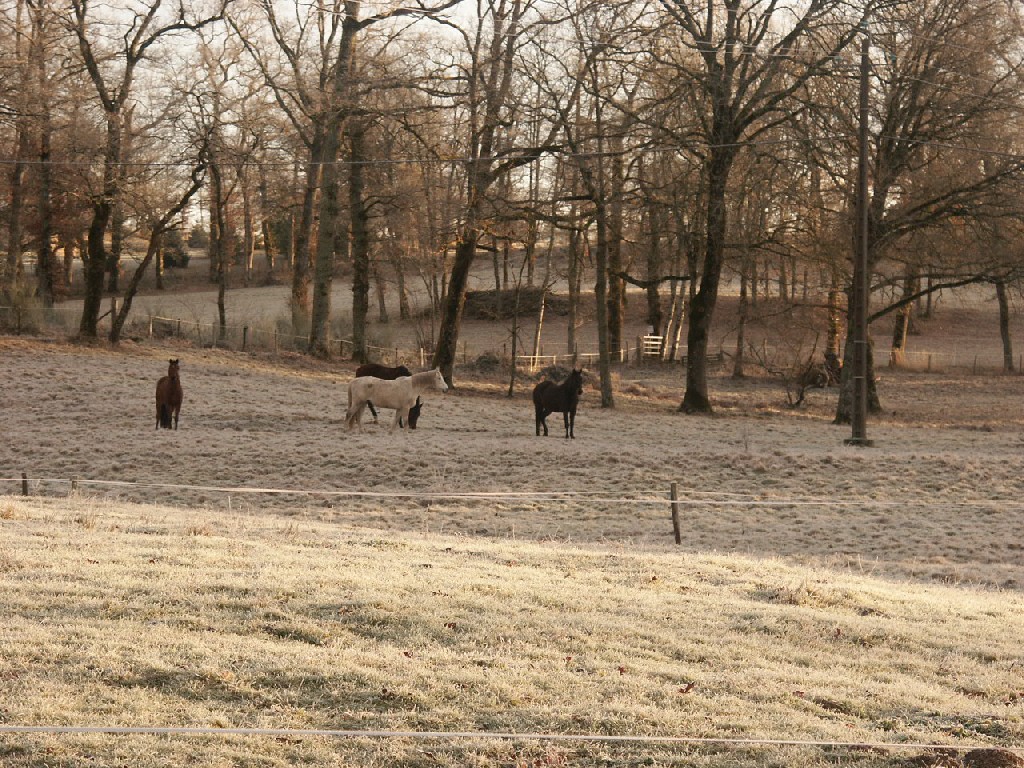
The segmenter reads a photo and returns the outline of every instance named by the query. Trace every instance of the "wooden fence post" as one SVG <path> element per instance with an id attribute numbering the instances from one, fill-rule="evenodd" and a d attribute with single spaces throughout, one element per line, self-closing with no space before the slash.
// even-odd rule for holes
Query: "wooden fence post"
<path id="1" fill-rule="evenodd" d="M 247 347 L 249 327 L 247 325 L 243 327 L 242 346 L 242 350 L 245 351 Z"/>
<path id="2" fill-rule="evenodd" d="M 681 545 L 681 534 L 677 488 L 677 482 L 672 482 L 670 487 L 671 513 L 675 542 L 677 545 Z"/>
<path id="3" fill-rule="evenodd" d="M 22 490 L 23 496 L 29 496 L 29 487 L 28 483 L 27 474 L 23 472 L 21 473 L 22 483 Z"/>

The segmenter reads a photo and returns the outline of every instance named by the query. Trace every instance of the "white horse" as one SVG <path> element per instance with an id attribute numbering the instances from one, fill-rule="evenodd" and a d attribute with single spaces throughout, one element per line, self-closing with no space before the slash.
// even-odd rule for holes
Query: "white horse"
<path id="1" fill-rule="evenodd" d="M 348 407 L 345 418 L 347 429 L 361 428 L 362 415 L 368 401 L 372 401 L 376 407 L 395 408 L 395 415 L 389 431 L 394 431 L 402 418 L 407 424 L 409 411 L 416 403 L 417 396 L 432 391 L 447 392 L 448 386 L 438 368 L 427 371 L 397 378 L 393 380 L 385 380 L 370 376 L 357 377 L 350 382 L 348 388 Z"/>

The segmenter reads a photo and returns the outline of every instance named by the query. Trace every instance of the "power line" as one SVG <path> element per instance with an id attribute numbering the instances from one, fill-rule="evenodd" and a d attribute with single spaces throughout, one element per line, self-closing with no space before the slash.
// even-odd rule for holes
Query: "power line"
<path id="1" fill-rule="evenodd" d="M 141 482 L 97 479 L 37 478 L 0 478 L 0 483 L 57 483 L 75 486 L 94 486 L 115 489 L 155 489 L 243 495 L 300 496 L 317 496 L 343 498 L 394 499 L 527 502 L 562 502 L 585 501 L 589 504 L 668 505 L 673 501 L 665 496 L 631 497 L 602 496 L 603 491 L 504 491 L 484 492 L 372 491 L 323 489 L 196 485 L 162 482 Z M 756 499 L 736 494 L 690 491 L 693 495 L 675 502 L 722 508 L 781 508 L 804 507 L 870 508 L 874 509 L 905 508 L 912 503 L 905 500 L 883 501 L 872 499 L 837 499 L 829 497 L 793 497 Z M 1008 499 L 977 498 L 946 502 L 930 500 L 922 503 L 931 508 L 945 507 L 984 506 L 1015 510 L 1024 507 L 1024 503 Z"/>

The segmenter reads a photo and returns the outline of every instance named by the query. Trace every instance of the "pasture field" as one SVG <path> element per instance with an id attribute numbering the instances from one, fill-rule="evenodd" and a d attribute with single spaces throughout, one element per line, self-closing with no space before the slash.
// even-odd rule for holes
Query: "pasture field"
<path id="1" fill-rule="evenodd" d="M 506 382 L 465 372 L 450 393 L 428 397 L 417 431 L 387 434 L 388 411 L 360 434 L 344 431 L 344 399 L 352 364 L 143 342 L 108 348 L 0 338 L 0 476 L 0 724 L 575 734 L 832 742 L 837 746 L 465 738 L 333 738 L 311 735 L 133 735 L 0 733 L 0 761 L 6 766 L 203 766 L 969 765 L 973 747 L 1024 748 L 1023 377 L 879 370 L 884 415 L 869 420 L 870 450 L 843 446 L 850 428 L 831 425 L 835 390 L 813 391 L 802 409 L 789 409 L 777 380 L 714 378 L 715 417 L 678 415 L 683 383 L 679 368 L 619 369 L 617 409 L 601 410 L 591 386 L 582 399 L 574 441 L 563 440 L 559 416 L 549 417 L 552 437 L 535 438 L 528 381 L 506 398 Z M 185 398 L 178 431 L 154 430 L 153 390 L 170 357 L 179 358 Z M 666 496 L 671 482 L 678 483 L 683 543 L 675 545 Z M 921 745 L 950 744 L 958 756 L 932 757 Z M 19 496 L 23 471 L 33 496 Z"/>

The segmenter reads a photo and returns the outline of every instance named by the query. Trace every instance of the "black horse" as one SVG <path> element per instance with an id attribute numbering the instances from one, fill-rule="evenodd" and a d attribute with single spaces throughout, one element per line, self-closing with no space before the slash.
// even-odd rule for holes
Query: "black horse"
<path id="1" fill-rule="evenodd" d="M 566 379 L 558 384 L 549 380 L 542 381 L 535 386 L 532 397 L 535 408 L 535 417 L 536 435 L 540 436 L 542 426 L 546 437 L 549 429 L 546 424 L 546 418 L 551 412 L 563 412 L 566 438 L 574 438 L 574 423 L 578 402 L 583 390 L 582 377 L 582 370 L 574 368 Z"/>
<path id="2" fill-rule="evenodd" d="M 355 377 L 369 376 L 373 376 L 380 379 L 389 380 L 394 380 L 400 377 L 413 375 L 405 365 L 401 365 L 394 367 L 390 367 L 375 363 L 368 363 L 359 366 L 356 370 Z M 378 420 L 378 415 L 371 401 L 367 403 L 371 413 L 375 424 Z"/>

